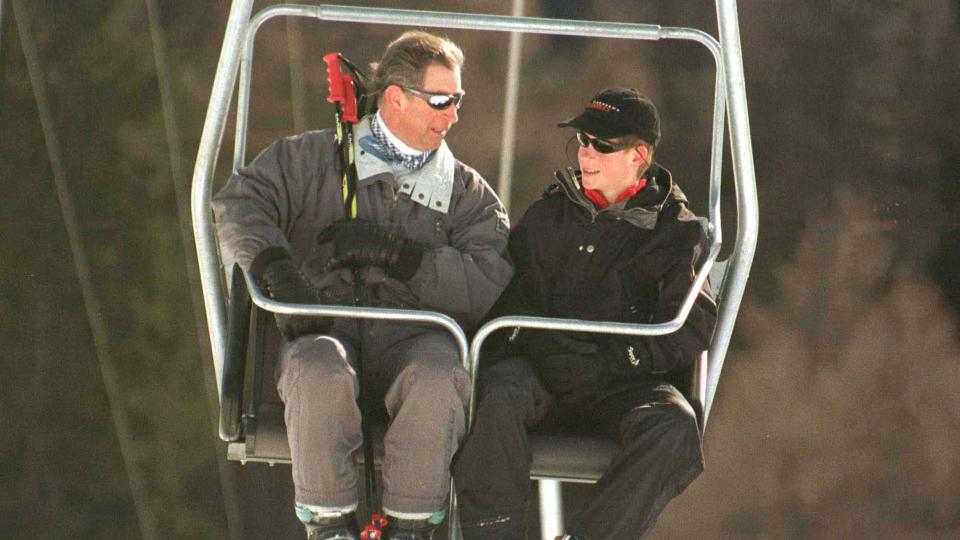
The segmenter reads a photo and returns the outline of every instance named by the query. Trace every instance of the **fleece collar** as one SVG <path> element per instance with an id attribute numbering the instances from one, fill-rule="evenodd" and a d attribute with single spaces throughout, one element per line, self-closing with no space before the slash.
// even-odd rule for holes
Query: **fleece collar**
<path id="1" fill-rule="evenodd" d="M 570 200 L 587 211 L 594 221 L 601 212 L 614 215 L 639 228 L 646 229 L 654 229 L 660 213 L 670 200 L 686 203 L 686 198 L 673 183 L 670 172 L 655 162 L 644 175 L 647 181 L 646 185 L 631 197 L 619 204 L 615 204 L 601 210 L 597 208 L 585 194 L 580 178 L 580 171 L 569 168 L 554 172 L 557 183 Z"/>

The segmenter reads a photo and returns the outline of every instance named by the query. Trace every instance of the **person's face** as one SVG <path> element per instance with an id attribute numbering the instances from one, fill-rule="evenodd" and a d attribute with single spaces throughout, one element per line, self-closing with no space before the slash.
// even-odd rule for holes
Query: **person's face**
<path id="1" fill-rule="evenodd" d="M 438 148 L 449 130 L 458 120 L 458 112 L 455 104 L 440 110 L 432 108 L 425 100 L 408 92 L 403 92 L 399 86 L 393 86 L 388 97 L 396 108 L 395 125 L 390 126 L 391 131 L 406 144 L 419 151 L 428 151 Z M 429 93 L 451 94 L 462 93 L 460 68 L 449 69 L 439 64 L 431 64 L 425 71 L 422 84 L 419 89 Z"/>
<path id="2" fill-rule="evenodd" d="M 637 181 L 638 172 L 645 161 L 648 153 L 645 146 L 639 145 L 610 153 L 599 153 L 592 144 L 586 147 L 578 147 L 578 160 L 582 175 L 582 183 L 585 188 L 601 192 L 609 202 L 613 202 L 620 193 L 634 185 Z M 621 138 L 605 139 L 618 144 L 624 142 Z M 592 134 L 586 133 L 590 138 L 594 138 Z"/>

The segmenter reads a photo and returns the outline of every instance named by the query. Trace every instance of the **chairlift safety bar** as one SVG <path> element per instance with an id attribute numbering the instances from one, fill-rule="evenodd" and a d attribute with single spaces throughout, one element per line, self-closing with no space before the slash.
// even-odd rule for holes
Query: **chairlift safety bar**
<path id="1" fill-rule="evenodd" d="M 421 311 L 368 307 L 322 306 L 306 304 L 294 304 L 275 301 L 264 295 L 253 279 L 244 271 L 244 278 L 252 300 L 256 305 L 269 312 L 289 315 L 314 315 L 365 319 L 394 320 L 429 323 L 445 328 L 453 335 L 456 341 L 464 369 L 469 369 L 468 360 L 468 340 L 462 329 L 454 319 L 446 315 L 428 311 Z"/>

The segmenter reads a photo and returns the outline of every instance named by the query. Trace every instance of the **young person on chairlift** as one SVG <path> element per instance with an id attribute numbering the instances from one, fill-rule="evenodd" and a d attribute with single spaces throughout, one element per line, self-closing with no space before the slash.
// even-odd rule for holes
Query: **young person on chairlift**
<path id="1" fill-rule="evenodd" d="M 587 540 L 638 538 L 650 528 L 667 503 L 682 491 L 703 471 L 703 460 L 696 413 L 682 393 L 695 358 L 707 348 L 716 322 L 716 307 L 708 283 L 704 285 L 683 327 L 665 336 L 630 336 L 516 329 L 508 338 L 497 335 L 485 349 L 477 388 L 478 398 L 474 426 L 453 466 L 465 540 L 517 540 L 525 538 L 531 456 L 527 433 L 536 430 L 609 436 L 620 443 L 621 449 L 561 538 Z M 575 129 L 579 171 L 557 172 L 557 181 L 530 207 L 511 232 L 508 250 L 515 264 L 515 275 L 489 316 L 524 315 L 653 324 L 674 319 L 695 278 L 695 270 L 707 244 L 704 231 L 669 171 L 654 161 L 654 152 L 660 140 L 660 119 L 654 104 L 634 89 L 611 88 L 590 98 L 583 113 L 559 125 Z"/>

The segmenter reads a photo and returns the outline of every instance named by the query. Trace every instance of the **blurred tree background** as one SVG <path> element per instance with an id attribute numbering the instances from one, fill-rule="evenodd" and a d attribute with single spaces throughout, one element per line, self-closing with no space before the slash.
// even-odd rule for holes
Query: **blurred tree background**
<path id="1" fill-rule="evenodd" d="M 761 208 L 760 244 L 705 442 L 707 471 L 666 510 L 650 537 L 835 538 L 861 537 L 952 538 L 960 537 L 960 392 L 960 276 L 960 4 L 948 0 L 798 3 L 742 0 L 740 22 Z M 302 532 L 291 510 L 290 468 L 228 463 L 215 431 L 216 398 L 189 219 L 189 183 L 226 22 L 229 1 L 128 0 L 71 2 L 3 0 L 0 23 L 0 337 L 5 360 L 0 365 L 0 538 L 299 538 Z M 553 127 L 602 86 L 637 86 L 659 104 L 665 128 L 657 159 L 672 170 L 700 213 L 705 213 L 713 74 L 710 55 L 697 45 L 527 35 L 524 42 L 511 215 L 515 220 L 549 183 L 551 170 L 567 164 L 566 134 Z M 332 125 L 320 55 L 339 49 L 358 64 L 374 60 L 398 28 L 303 21 L 268 23 L 257 42 L 248 158 L 280 135 Z M 448 140 L 457 155 L 497 184 L 507 45 L 506 34 L 449 31 L 467 53 L 465 107 Z M 526 0 L 526 15 L 698 27 L 716 37 L 714 6 L 708 2 L 559 1 Z M 507 1 L 345 2 L 341 4 L 508 14 Z M 218 187 L 230 170 L 231 122 L 219 161 Z M 727 239 L 733 239 L 733 213 L 724 211 Z M 735 197 L 723 194 L 728 211 Z"/>

